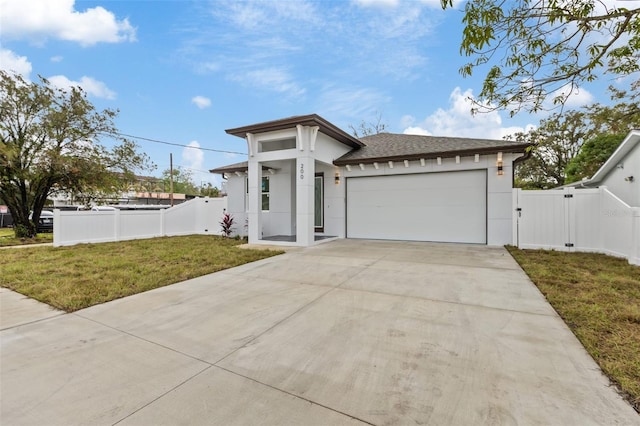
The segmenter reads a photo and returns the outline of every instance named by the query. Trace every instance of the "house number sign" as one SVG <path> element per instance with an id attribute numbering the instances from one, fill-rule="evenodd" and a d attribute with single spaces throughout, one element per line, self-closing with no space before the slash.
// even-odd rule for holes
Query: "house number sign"
<path id="1" fill-rule="evenodd" d="M 303 180 L 304 178 L 304 166 L 302 163 L 300 166 L 300 179 Z"/>

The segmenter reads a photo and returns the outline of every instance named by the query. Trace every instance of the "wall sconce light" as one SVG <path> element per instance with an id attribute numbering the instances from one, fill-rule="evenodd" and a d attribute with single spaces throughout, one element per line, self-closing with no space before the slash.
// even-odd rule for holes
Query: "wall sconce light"
<path id="1" fill-rule="evenodd" d="M 503 162 L 502 161 L 498 161 L 497 164 L 497 175 L 501 175 L 500 176 L 504 174 L 503 166 Z"/>
<path id="2" fill-rule="evenodd" d="M 335 175 L 335 185 L 339 185 L 340 183 L 340 176 L 339 172 L 336 172 Z"/>
<path id="3" fill-rule="evenodd" d="M 624 179 L 624 180 L 628 182 L 633 182 L 634 180 L 634 176 L 629 176 Z"/>

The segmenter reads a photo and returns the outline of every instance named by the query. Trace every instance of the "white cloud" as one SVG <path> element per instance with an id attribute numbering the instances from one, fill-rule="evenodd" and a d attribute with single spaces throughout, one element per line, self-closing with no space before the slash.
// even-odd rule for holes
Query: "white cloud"
<path id="1" fill-rule="evenodd" d="M 84 76 L 78 81 L 73 81 L 62 75 L 58 75 L 47 78 L 55 87 L 66 89 L 75 86 L 79 86 L 88 94 L 95 97 L 112 100 L 116 98 L 116 93 L 108 88 L 105 83 L 94 79 L 90 77 Z"/>
<path id="2" fill-rule="evenodd" d="M 11 50 L 5 49 L 0 48 L 0 69 L 6 71 L 10 71 L 21 75 L 27 80 L 32 70 L 32 65 L 25 56 L 19 56 Z"/>
<path id="3" fill-rule="evenodd" d="M 400 5 L 400 0 L 353 0 L 353 3 L 361 7 L 379 7 L 394 8 Z M 441 0 L 421 0 L 419 3 L 432 8 L 437 8 L 441 9 Z M 456 7 L 458 2 L 454 3 L 454 7 Z"/>
<path id="4" fill-rule="evenodd" d="M 187 147 L 183 148 L 182 155 L 181 164 L 185 167 L 193 171 L 198 172 L 204 168 L 204 152 L 200 149 L 200 144 L 196 141 L 191 141 Z"/>
<path id="5" fill-rule="evenodd" d="M 199 109 L 203 109 L 211 106 L 211 101 L 209 98 L 201 96 L 196 96 L 191 99 L 192 103 L 196 105 Z"/>
<path id="6" fill-rule="evenodd" d="M 593 103 L 595 99 L 591 93 L 585 89 L 581 88 L 575 88 L 571 89 L 568 85 L 557 90 L 545 99 L 545 108 L 549 109 L 554 108 L 553 101 L 555 97 L 566 97 L 566 100 L 564 104 L 565 107 L 576 108 L 584 107 Z"/>
<path id="7" fill-rule="evenodd" d="M 246 86 L 259 88 L 259 89 L 272 91 L 284 94 L 291 97 L 298 97 L 303 95 L 307 91 L 296 83 L 289 72 L 281 68 L 272 67 L 264 69 L 250 71 L 233 75 L 229 77 L 232 80 L 240 83 Z"/>
<path id="8" fill-rule="evenodd" d="M 354 3 L 362 7 L 395 7 L 399 5 L 399 0 L 354 0 Z"/>
<path id="9" fill-rule="evenodd" d="M 0 25 L 2 29 L 3 37 L 17 39 L 29 39 L 36 42 L 42 43 L 50 37 L 79 43 L 84 46 L 89 46 L 101 42 L 115 43 L 125 41 L 135 41 L 136 30 L 127 19 L 118 20 L 113 13 L 99 6 L 81 11 L 75 10 L 74 0 L 0 0 L 0 9 L 2 13 L 0 17 Z"/>
<path id="10" fill-rule="evenodd" d="M 320 96 L 320 101 L 319 110 L 321 114 L 343 116 L 349 118 L 355 119 L 359 122 L 367 117 L 375 115 L 376 112 L 384 110 L 384 105 L 389 101 L 389 97 L 378 91 L 373 89 L 363 88 L 345 88 L 327 87 Z"/>
<path id="11" fill-rule="evenodd" d="M 235 24 L 243 28 L 252 30 L 261 29 L 266 32 L 271 32 L 273 28 L 282 25 L 291 26 L 292 21 L 298 24 L 312 22 L 316 21 L 318 13 L 315 7 L 312 3 L 303 0 L 291 1 L 253 1 L 229 2 L 225 0 L 221 3 L 217 3 L 213 12 L 215 14 L 223 13 Z"/>
<path id="12" fill-rule="evenodd" d="M 63 60 L 63 56 L 57 55 L 50 58 L 50 61 L 56 63 L 61 62 Z"/>
<path id="13" fill-rule="evenodd" d="M 534 126 L 529 124 L 524 127 L 512 126 L 504 127 L 500 113 L 495 111 L 473 115 L 471 113 L 473 94 L 471 88 L 463 92 L 457 86 L 450 95 L 448 110 L 440 108 L 420 122 L 409 126 L 404 129 L 403 134 L 413 134 L 478 138 L 499 139 L 517 132 L 529 131 Z"/>

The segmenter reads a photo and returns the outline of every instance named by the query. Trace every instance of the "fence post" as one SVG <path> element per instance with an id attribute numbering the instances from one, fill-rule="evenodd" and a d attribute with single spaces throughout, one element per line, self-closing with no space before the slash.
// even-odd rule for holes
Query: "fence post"
<path id="1" fill-rule="evenodd" d="M 161 210 L 160 208 L 160 235 L 161 237 L 165 237 L 166 236 L 165 219 L 165 215 L 166 209 L 162 208 Z"/>
<path id="2" fill-rule="evenodd" d="M 570 252 L 574 251 L 571 245 L 575 243 L 575 232 L 573 224 L 575 223 L 575 206 L 572 202 L 573 192 L 573 188 L 564 188 L 564 192 L 563 197 L 564 197 L 563 208 L 564 216 L 563 230 L 564 248 L 561 250 Z"/>
<path id="3" fill-rule="evenodd" d="M 113 212 L 114 214 L 113 218 L 114 222 L 114 241 L 120 241 L 121 233 L 121 228 L 120 211 L 121 210 L 117 209 Z"/>
<path id="4" fill-rule="evenodd" d="M 519 245 L 519 211 L 518 212 L 519 202 L 518 204 L 521 189 L 517 188 L 513 188 L 512 193 L 512 245 L 518 247 Z"/>
<path id="5" fill-rule="evenodd" d="M 638 207 L 631 208 L 632 220 L 631 233 L 632 231 L 631 246 L 631 251 L 628 256 L 628 263 L 635 265 L 640 265 L 640 208 Z"/>

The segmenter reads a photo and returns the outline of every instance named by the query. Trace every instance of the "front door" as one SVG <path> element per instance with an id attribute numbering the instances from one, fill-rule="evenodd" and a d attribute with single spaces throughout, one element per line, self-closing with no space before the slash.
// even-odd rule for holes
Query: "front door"
<path id="1" fill-rule="evenodd" d="M 324 182 L 323 173 L 315 174 L 314 197 L 314 228 L 315 232 L 324 232 Z"/>

